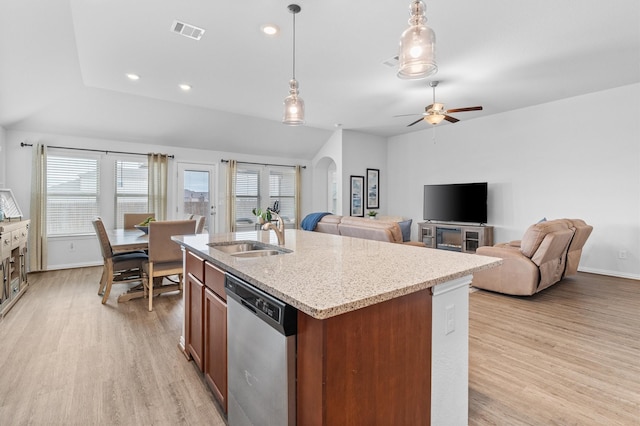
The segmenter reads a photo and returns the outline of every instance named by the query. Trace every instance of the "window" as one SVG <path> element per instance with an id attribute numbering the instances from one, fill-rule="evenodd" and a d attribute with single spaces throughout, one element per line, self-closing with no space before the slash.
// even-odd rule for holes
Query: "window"
<path id="1" fill-rule="evenodd" d="M 70 157 L 51 155 L 47 155 L 47 201 L 46 205 L 47 229 L 48 236 L 82 234 L 94 232 L 91 220 L 98 216 L 100 177 L 99 159 L 88 157 Z"/>
<path id="2" fill-rule="evenodd" d="M 248 165 L 239 163 L 236 174 L 236 226 L 238 230 L 255 229 L 256 218 L 252 210 L 258 208 L 264 209 L 268 207 L 273 208 L 277 206 L 280 216 L 284 219 L 285 223 L 295 227 L 296 219 L 295 215 L 296 209 L 296 176 L 295 169 L 291 167 L 265 166 Z"/>
<path id="3" fill-rule="evenodd" d="M 252 210 L 260 207 L 260 169 L 252 168 L 238 165 L 236 176 L 236 195 L 235 199 L 236 207 L 236 222 L 238 229 L 250 227 L 253 229 L 255 220 L 255 216 L 252 212 Z"/>
<path id="4" fill-rule="evenodd" d="M 274 168 L 269 169 L 269 207 L 273 208 L 277 205 L 280 215 L 286 223 L 295 223 L 295 196 L 296 192 L 295 181 L 296 180 L 295 169 L 290 167 L 286 168 Z"/>
<path id="5" fill-rule="evenodd" d="M 124 213 L 145 213 L 149 211 L 148 204 L 148 170 L 147 161 L 131 161 L 115 160 L 115 189 L 114 193 L 115 201 L 115 208 L 116 228 L 122 228 L 124 224 L 123 221 Z"/>

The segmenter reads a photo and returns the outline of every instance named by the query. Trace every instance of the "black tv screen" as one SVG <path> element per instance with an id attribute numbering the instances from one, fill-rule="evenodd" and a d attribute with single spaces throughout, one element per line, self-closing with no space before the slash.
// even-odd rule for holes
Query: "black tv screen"
<path id="1" fill-rule="evenodd" d="M 487 182 L 481 183 L 470 183 L 450 184 L 428 185 L 424 185 L 423 218 L 425 220 L 451 222 L 476 223 L 483 224 L 487 222 Z"/>

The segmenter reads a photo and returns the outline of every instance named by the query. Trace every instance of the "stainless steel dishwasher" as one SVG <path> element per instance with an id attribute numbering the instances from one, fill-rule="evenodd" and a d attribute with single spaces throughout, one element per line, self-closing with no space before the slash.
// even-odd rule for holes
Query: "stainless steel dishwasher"
<path id="1" fill-rule="evenodd" d="M 297 312 L 295 308 L 275 298 L 246 282 L 228 273 L 225 280 L 225 289 L 227 294 L 228 396 L 228 426 L 274 426 L 295 425 L 296 420 L 295 355 L 296 348 Z"/>

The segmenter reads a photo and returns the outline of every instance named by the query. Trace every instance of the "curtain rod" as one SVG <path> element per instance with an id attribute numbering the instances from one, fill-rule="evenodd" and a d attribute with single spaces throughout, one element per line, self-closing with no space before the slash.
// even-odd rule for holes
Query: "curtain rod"
<path id="1" fill-rule="evenodd" d="M 146 156 L 149 154 L 142 153 L 138 153 L 118 151 L 102 150 L 83 148 L 66 147 L 56 146 L 47 145 L 48 148 L 60 149 L 73 150 L 96 152 L 107 154 L 121 154 L 138 155 L 142 155 Z M 21 142 L 20 145 L 22 147 L 30 147 L 34 144 L 29 144 L 25 142 Z M 168 155 L 168 158 L 174 159 L 174 155 Z"/>
<path id="2" fill-rule="evenodd" d="M 268 166 L 289 167 L 297 167 L 294 165 L 283 165 L 277 164 L 261 163 L 253 162 L 237 161 L 238 164 L 244 164 L 259 165 Z M 229 161 L 230 160 L 221 159 L 221 163 L 228 163 Z M 306 169 L 306 166 L 299 166 L 303 169 Z"/>

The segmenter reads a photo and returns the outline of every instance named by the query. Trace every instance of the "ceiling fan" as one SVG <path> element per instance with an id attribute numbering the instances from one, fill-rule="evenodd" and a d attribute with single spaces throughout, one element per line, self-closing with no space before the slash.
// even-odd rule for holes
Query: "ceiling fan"
<path id="1" fill-rule="evenodd" d="M 413 126 L 423 120 L 433 125 L 439 124 L 444 119 L 454 124 L 460 120 L 447 114 L 460 112 L 484 110 L 482 106 L 459 108 L 444 110 L 444 104 L 435 102 L 435 89 L 439 82 L 437 81 L 432 81 L 428 84 L 433 88 L 433 103 L 425 107 L 425 112 L 421 114 L 423 117 L 407 125 L 407 127 Z M 415 113 L 410 115 L 416 115 Z"/>

